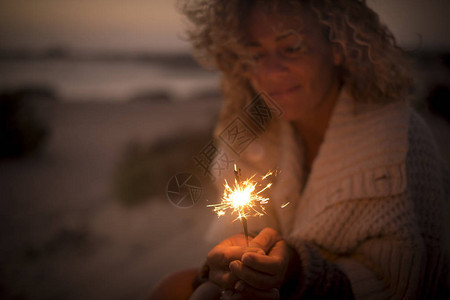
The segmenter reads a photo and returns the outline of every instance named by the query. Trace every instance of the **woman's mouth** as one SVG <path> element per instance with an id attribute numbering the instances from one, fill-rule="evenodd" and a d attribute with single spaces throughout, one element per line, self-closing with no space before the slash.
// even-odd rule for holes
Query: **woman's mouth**
<path id="1" fill-rule="evenodd" d="M 288 96 L 297 91 L 300 87 L 298 84 L 297 86 L 286 88 L 277 89 L 271 92 L 269 92 L 269 95 L 274 98 L 279 98 Z"/>

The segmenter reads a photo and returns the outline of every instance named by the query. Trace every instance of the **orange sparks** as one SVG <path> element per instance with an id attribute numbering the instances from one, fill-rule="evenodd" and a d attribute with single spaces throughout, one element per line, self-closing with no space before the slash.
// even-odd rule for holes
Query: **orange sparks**
<path id="1" fill-rule="evenodd" d="M 287 202 L 282 205 L 281 204 L 281 208 L 284 208 L 290 204 L 290 202 Z"/>
<path id="2" fill-rule="evenodd" d="M 208 207 L 212 207 L 219 217 L 223 215 L 229 210 L 231 215 L 236 214 L 237 216 L 233 222 L 239 219 L 255 216 L 260 216 L 266 213 L 264 205 L 268 203 L 269 199 L 262 196 L 261 193 L 272 186 L 272 182 L 266 185 L 261 189 L 257 188 L 261 185 L 252 179 L 256 176 L 254 175 L 248 179 L 241 181 L 237 175 L 233 186 L 230 186 L 226 180 L 224 186 L 225 187 L 223 197 L 221 203 L 212 205 L 208 205 Z M 261 178 L 264 180 L 269 176 L 273 174 L 270 172 Z"/>

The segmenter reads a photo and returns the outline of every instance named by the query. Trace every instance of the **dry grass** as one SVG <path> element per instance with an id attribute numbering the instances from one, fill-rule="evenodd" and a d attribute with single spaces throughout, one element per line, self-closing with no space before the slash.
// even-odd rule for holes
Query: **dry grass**
<path id="1" fill-rule="evenodd" d="M 201 180 L 203 191 L 203 197 L 211 196 L 214 192 L 211 181 L 203 174 L 201 169 L 195 166 L 195 162 L 193 158 L 211 139 L 211 132 L 195 132 L 187 134 L 169 137 L 160 140 L 153 144 L 145 143 L 147 142 L 132 141 L 126 146 L 113 174 L 113 190 L 118 200 L 125 205 L 135 205 L 146 201 L 155 196 L 159 199 L 164 199 L 166 195 L 167 184 L 172 177 L 177 174 L 183 172 L 191 173 Z"/>

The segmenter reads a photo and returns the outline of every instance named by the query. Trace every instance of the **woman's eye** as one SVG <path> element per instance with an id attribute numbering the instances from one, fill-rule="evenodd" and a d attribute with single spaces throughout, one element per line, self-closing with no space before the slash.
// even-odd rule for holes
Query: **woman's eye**
<path id="1" fill-rule="evenodd" d="M 253 54 L 251 57 L 252 61 L 257 62 L 262 60 L 265 56 L 265 55 L 261 53 L 256 53 L 258 54 Z"/>
<path id="2" fill-rule="evenodd" d="M 294 56 L 298 54 L 302 51 L 303 47 L 300 45 L 296 45 L 298 46 L 293 46 L 285 47 L 283 51 L 286 56 Z"/>
<path id="3" fill-rule="evenodd" d="M 294 53 L 299 51 L 301 47 L 299 46 L 295 47 L 289 47 L 285 48 L 285 52 L 290 53 Z"/>

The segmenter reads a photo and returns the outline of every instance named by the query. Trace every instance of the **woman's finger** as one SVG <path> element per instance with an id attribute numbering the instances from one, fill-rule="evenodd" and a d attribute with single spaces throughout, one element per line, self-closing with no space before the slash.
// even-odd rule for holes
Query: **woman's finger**
<path id="1" fill-rule="evenodd" d="M 214 271 L 209 274 L 209 280 L 219 286 L 223 289 L 233 289 L 235 284 L 239 279 L 236 275 L 229 271 L 225 271 L 219 270 L 218 271 Z"/>
<path id="2" fill-rule="evenodd" d="M 244 265 L 239 261 L 234 261 L 230 263 L 230 270 L 235 276 L 253 287 L 257 289 L 266 290 L 279 286 L 280 284 L 279 276 L 275 275 L 272 275 L 260 272 L 250 268 Z"/>
<path id="3" fill-rule="evenodd" d="M 220 242 L 218 245 L 223 246 L 240 246 L 245 247 L 246 245 L 246 239 L 245 235 L 241 234 L 236 234 Z"/>
<path id="4" fill-rule="evenodd" d="M 244 252 L 244 248 L 237 246 L 226 246 L 218 245 L 211 250 L 208 255 L 206 262 L 209 268 L 209 279 L 214 283 L 218 285 L 223 288 L 233 288 L 234 284 L 238 279 L 235 275 L 230 272 L 229 265 L 230 262 L 236 260 L 240 260 Z"/>
<path id="5" fill-rule="evenodd" d="M 241 260 L 244 265 L 256 271 L 270 275 L 275 275 L 279 273 L 283 270 L 283 258 L 277 257 L 273 257 L 266 255 L 262 255 L 255 253 L 247 253 L 243 255 Z"/>
<path id="6" fill-rule="evenodd" d="M 236 260 L 240 260 L 245 250 L 239 246 L 224 246 L 218 245 L 209 252 L 207 256 L 207 264 L 212 268 L 221 268 L 227 270 L 229 269 L 228 266 L 231 261 Z"/>
<path id="7" fill-rule="evenodd" d="M 276 300 L 280 299 L 280 296 L 279 291 L 277 288 L 273 288 L 268 290 L 264 290 L 256 289 L 249 285 L 241 281 L 238 281 L 235 286 L 235 290 L 238 294 L 242 295 L 243 299 L 251 299 L 272 300 Z"/>
<path id="8" fill-rule="evenodd" d="M 261 272 L 273 275 L 279 274 L 285 270 L 287 266 L 286 267 L 288 256 L 288 246 L 282 239 L 274 245 L 268 255 L 261 255 L 257 253 L 247 252 L 243 255 L 241 260 L 243 264 L 251 268 Z"/>
<path id="9" fill-rule="evenodd" d="M 220 300 L 249 300 L 244 295 L 237 293 L 236 293 L 232 290 L 225 290 L 221 292 L 221 295 Z"/>
<path id="10" fill-rule="evenodd" d="M 271 228 L 264 228 L 258 235 L 249 242 L 249 246 L 252 247 L 258 247 L 262 249 L 265 253 L 268 253 L 273 246 L 280 240 L 281 240 L 281 236 L 278 233 L 278 232 Z"/>

